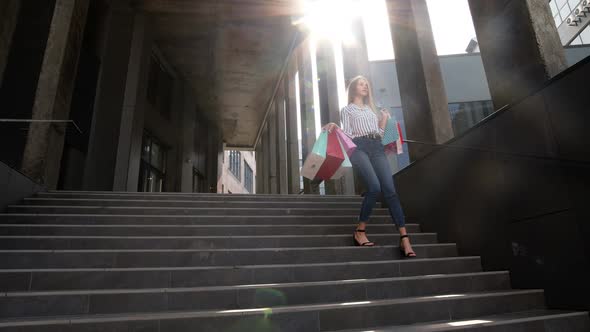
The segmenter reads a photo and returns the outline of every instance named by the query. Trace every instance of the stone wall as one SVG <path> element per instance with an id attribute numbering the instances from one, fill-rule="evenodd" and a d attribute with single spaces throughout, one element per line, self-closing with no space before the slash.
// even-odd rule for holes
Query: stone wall
<path id="1" fill-rule="evenodd" d="M 590 139 L 590 119 L 584 94 L 590 72 L 590 56 L 551 80 L 540 90 L 496 113 L 486 120 L 395 175 L 395 179 L 405 212 L 409 219 L 420 222 L 424 232 L 438 232 L 440 242 L 454 242 L 458 244 L 459 254 L 481 256 L 485 270 L 510 270 L 513 286 L 517 288 L 545 288 L 549 308 L 590 310 L 590 286 L 587 281 L 590 264 L 590 223 L 587 199 L 590 188 L 590 150 L 587 143 Z"/>
<path id="2" fill-rule="evenodd" d="M 44 191 L 46 189 L 33 181 L 19 172 L 10 167 L 4 163 L 0 162 L 0 211 L 4 210 L 6 206 L 18 203 L 24 198 L 29 197 L 40 191 Z"/>

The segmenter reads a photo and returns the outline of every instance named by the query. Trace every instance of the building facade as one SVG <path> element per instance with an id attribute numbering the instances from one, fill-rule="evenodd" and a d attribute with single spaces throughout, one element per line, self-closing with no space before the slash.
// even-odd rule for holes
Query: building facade
<path id="1" fill-rule="evenodd" d="M 256 172 L 256 162 L 254 152 L 250 151 L 227 150 L 224 152 L 223 171 L 221 181 L 221 193 L 238 194 L 255 194 L 256 192 L 255 184 Z"/>
<path id="2" fill-rule="evenodd" d="M 590 44 L 590 28 L 587 27 L 590 25 L 590 1 L 586 0 L 550 0 L 549 4 L 563 45 L 575 45 Z"/>
<path id="3" fill-rule="evenodd" d="M 469 54 L 449 55 L 440 57 L 440 64 L 443 77 L 454 134 L 460 135 L 491 114 L 496 110 L 492 101 L 484 67 L 479 52 Z M 401 104 L 401 97 L 395 60 L 371 61 L 371 74 L 373 81 L 376 101 L 379 106 L 389 109 L 401 124 L 405 134 L 404 116 Z M 590 55 L 590 46 L 574 46 L 565 48 L 566 57 L 569 67 Z M 401 155 L 393 156 L 392 167 L 395 172 L 409 165 L 410 161 L 407 153 Z M 409 151 L 407 142 L 404 147 L 404 151 Z M 433 142 L 417 142 L 416 144 Z M 404 136 L 411 140 L 415 138 Z"/>
<path id="4" fill-rule="evenodd" d="M 1 3 L 0 58 L 1 137 L 4 145 L 1 160 L 50 188 L 67 189 L 136 191 L 225 192 L 223 147 L 237 151 L 255 151 L 256 163 L 245 163 L 251 168 L 257 193 L 326 193 L 330 194 L 353 193 L 352 180 L 328 181 L 321 192 L 298 174 L 302 162 L 310 151 L 323 123 L 338 122 L 341 103 L 338 94 L 349 80 L 360 73 L 371 77 L 380 106 L 389 108 L 402 123 L 407 138 L 428 143 L 442 144 L 519 95 L 526 94 L 523 82 L 541 82 L 563 70 L 562 51 L 556 31 L 536 31 L 539 25 L 529 24 L 532 31 L 549 39 L 541 42 L 528 34 L 521 35 L 509 52 L 498 55 L 504 34 L 484 24 L 491 17 L 505 17 L 504 8 L 479 8 L 481 2 L 471 1 L 474 25 L 482 42 L 483 60 L 472 57 L 438 57 L 430 25 L 415 22 L 430 22 L 426 1 L 385 1 L 396 57 L 396 61 L 369 63 L 361 22 L 352 27 L 359 42 L 349 47 L 307 37 L 308 32 L 293 26 L 290 15 L 275 20 L 251 19 L 248 4 L 235 3 L 240 9 L 225 12 L 223 7 L 211 6 L 218 16 L 202 11 L 200 2 L 185 2 L 190 11 L 178 3 L 162 1 L 66 0 L 6 0 Z M 557 1 L 540 9 L 518 8 L 518 20 L 555 18 L 555 9 L 571 8 L 570 2 Z M 545 65 L 515 78 L 494 77 L 496 73 L 512 74 L 506 64 L 534 62 Z M 521 47 L 536 50 L 545 42 L 556 56 L 544 58 L 548 52 L 537 52 L 538 60 L 511 50 Z M 425 156 L 426 152 L 409 146 L 402 158 Z M 245 181 L 244 167 L 233 175 Z M 418 114 L 413 120 L 402 114 Z M 206 21 L 217 16 L 221 21 Z"/>
<path id="5" fill-rule="evenodd" d="M 51 189 L 86 190 L 216 192 L 221 174 L 222 139 L 218 125 L 211 116 L 203 112 L 203 97 L 170 62 L 156 33 L 152 16 L 134 8 L 127 1 L 59 1 L 2 0 L 0 14 L 2 21 L 0 44 L 0 137 L 5 144 L 0 157 L 2 161 Z"/>

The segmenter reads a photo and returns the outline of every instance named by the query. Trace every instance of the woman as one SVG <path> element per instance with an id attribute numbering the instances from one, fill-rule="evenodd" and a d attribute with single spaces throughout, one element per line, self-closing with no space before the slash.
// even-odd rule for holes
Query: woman
<path id="1" fill-rule="evenodd" d="M 390 215 L 397 224 L 400 234 L 400 251 L 404 257 L 416 257 L 411 245 L 405 226 L 405 220 L 399 198 L 396 193 L 389 163 L 385 154 L 381 141 L 387 121 L 391 115 L 385 110 L 380 110 L 380 117 L 377 114 L 368 80 L 362 76 L 358 76 L 351 81 L 348 88 L 348 105 L 341 110 L 342 131 L 352 138 L 357 147 L 350 159 L 353 166 L 361 176 L 367 189 L 362 204 L 359 219 L 359 223 L 354 233 L 355 244 L 359 246 L 374 246 L 375 244 L 367 239 L 366 232 L 366 226 L 376 201 L 377 195 L 382 191 L 389 208 Z M 339 126 L 333 123 L 329 123 L 322 128 L 330 132 Z"/>

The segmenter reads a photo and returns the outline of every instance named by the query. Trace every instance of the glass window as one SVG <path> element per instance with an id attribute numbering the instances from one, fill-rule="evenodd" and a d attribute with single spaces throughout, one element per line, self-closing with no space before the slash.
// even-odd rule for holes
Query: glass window
<path id="1" fill-rule="evenodd" d="M 568 3 L 571 10 L 571 11 L 575 10 L 575 8 L 579 5 L 580 5 L 581 0 L 569 0 Z"/>
<path id="2" fill-rule="evenodd" d="M 164 168 L 163 153 L 159 144 L 152 144 L 151 151 L 151 156 L 150 162 L 151 160 L 151 165 L 158 169 L 159 170 L 164 171 Z"/>
<path id="3" fill-rule="evenodd" d="M 143 138 L 142 159 L 148 160 L 150 159 L 151 151 L 151 141 L 149 137 L 145 137 Z"/>
<path id="4" fill-rule="evenodd" d="M 229 153 L 229 169 L 231 173 L 235 176 L 238 181 L 241 181 L 241 153 L 238 151 L 231 150 Z"/>
<path id="5" fill-rule="evenodd" d="M 555 1 L 551 1 L 550 4 L 549 3 L 553 16 L 556 16 L 559 12 L 559 10 L 558 9 Z"/>
<path id="6" fill-rule="evenodd" d="M 567 0 L 555 0 L 556 3 L 558 8 L 559 9 L 561 10 L 563 6 L 567 4 Z"/>
<path id="7" fill-rule="evenodd" d="M 577 36 L 572 42 L 570 45 L 581 45 L 583 44 L 582 42 L 582 38 L 581 40 L 580 36 Z"/>
<path id="8" fill-rule="evenodd" d="M 449 110 L 455 135 L 459 135 L 475 125 L 486 117 L 493 113 L 493 105 L 492 101 L 476 101 L 474 102 L 453 103 L 449 104 Z"/>
<path id="9" fill-rule="evenodd" d="M 144 133 L 142 145 L 142 154 L 140 164 L 140 171 L 138 187 L 138 191 L 143 192 L 160 192 L 164 190 L 164 183 L 166 172 L 166 164 L 167 148 L 162 144 L 147 133 Z"/>
<path id="10" fill-rule="evenodd" d="M 590 26 L 588 26 L 580 33 L 580 37 L 583 44 L 590 44 Z"/>
<path id="11" fill-rule="evenodd" d="M 243 163 L 245 164 L 244 171 L 244 186 L 249 193 L 253 193 L 253 185 L 254 181 L 253 176 L 253 172 L 252 168 L 247 164 L 249 163 Z"/>
<path id="12" fill-rule="evenodd" d="M 571 10 L 569 6 L 567 4 L 560 9 L 560 14 L 563 20 L 566 20 L 569 15 L 571 14 Z"/>

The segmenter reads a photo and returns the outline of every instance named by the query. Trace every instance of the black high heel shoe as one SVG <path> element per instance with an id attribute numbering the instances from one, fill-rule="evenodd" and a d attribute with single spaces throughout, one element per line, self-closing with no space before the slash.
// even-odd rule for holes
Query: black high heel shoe
<path id="1" fill-rule="evenodd" d="M 402 245 L 402 241 L 404 238 L 408 238 L 409 240 L 409 236 L 407 235 L 404 235 L 400 236 L 400 242 L 399 249 L 402 256 L 402 257 L 407 258 L 413 258 L 417 257 L 416 253 L 414 251 L 406 252 L 404 247 Z"/>
<path id="2" fill-rule="evenodd" d="M 364 233 L 367 231 L 363 230 L 359 230 L 357 229 L 353 235 L 353 241 L 356 247 L 357 246 L 365 246 L 370 247 L 375 246 L 375 243 L 370 241 L 365 242 L 363 243 L 359 243 L 361 242 L 357 241 L 355 236 L 356 234 L 356 232 L 360 232 Z"/>

